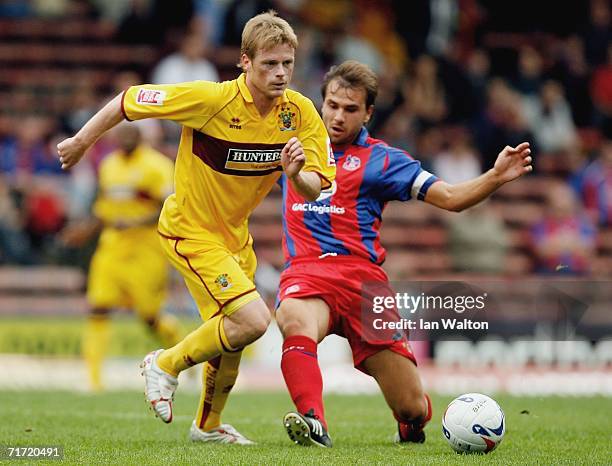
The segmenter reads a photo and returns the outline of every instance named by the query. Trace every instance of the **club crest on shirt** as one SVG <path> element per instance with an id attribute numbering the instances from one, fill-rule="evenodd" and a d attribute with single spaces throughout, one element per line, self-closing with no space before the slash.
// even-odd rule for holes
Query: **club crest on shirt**
<path id="1" fill-rule="evenodd" d="M 361 162 L 360 158 L 352 155 L 347 155 L 347 157 L 343 164 L 343 168 L 348 171 L 354 171 L 360 168 L 361 164 Z"/>
<path id="2" fill-rule="evenodd" d="M 220 274 L 215 280 L 215 284 L 219 287 L 220 291 L 225 291 L 233 286 L 232 285 L 230 278 L 228 274 Z"/>
<path id="3" fill-rule="evenodd" d="M 280 112 L 278 116 L 279 129 L 282 131 L 292 131 L 296 130 L 296 120 L 295 122 L 296 113 L 291 111 L 291 107 L 282 106 Z"/>

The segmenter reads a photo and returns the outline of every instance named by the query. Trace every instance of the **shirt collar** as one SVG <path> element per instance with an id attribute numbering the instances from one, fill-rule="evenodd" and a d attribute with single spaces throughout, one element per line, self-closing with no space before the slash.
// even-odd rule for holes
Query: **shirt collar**
<path id="1" fill-rule="evenodd" d="M 350 144 L 341 146 L 332 146 L 333 152 L 340 156 L 351 146 L 356 146 L 367 147 L 367 138 L 369 137 L 369 133 L 365 127 L 362 127 L 356 138 Z"/>
<path id="2" fill-rule="evenodd" d="M 237 77 L 237 82 L 239 90 L 243 97 L 245 101 L 249 103 L 253 103 L 253 98 L 251 93 L 246 83 L 246 74 L 242 72 L 238 78 Z M 286 90 L 282 95 L 280 102 L 285 103 L 289 101 Z"/>
<path id="3" fill-rule="evenodd" d="M 355 145 L 366 147 L 367 145 L 367 140 L 369 136 L 369 134 L 365 126 L 363 126 L 360 131 L 357 137 L 353 143 Z"/>

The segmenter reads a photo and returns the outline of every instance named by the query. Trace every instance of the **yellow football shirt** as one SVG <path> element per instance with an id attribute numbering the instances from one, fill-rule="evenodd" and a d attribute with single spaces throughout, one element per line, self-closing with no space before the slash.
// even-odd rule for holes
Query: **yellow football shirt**
<path id="1" fill-rule="evenodd" d="M 108 155 L 102 162 L 99 169 L 99 192 L 93 208 L 94 215 L 100 219 L 105 226 L 99 243 L 107 247 L 128 249 L 144 242 L 150 243 L 149 237 L 156 243 L 158 242 L 156 225 L 147 225 L 121 230 L 114 229 L 111 225 L 118 221 L 132 221 L 150 217 L 158 211 L 161 203 L 172 193 L 173 163 L 164 155 L 145 145 L 139 145 L 128 158 L 120 150 Z"/>
<path id="2" fill-rule="evenodd" d="M 144 85 L 131 87 L 123 93 L 122 108 L 126 119 L 161 118 L 175 121 L 183 125 L 176 163 L 175 178 L 175 194 L 166 199 L 159 223 L 160 233 L 170 236 L 218 242 L 234 252 L 244 247 L 249 240 L 248 217 L 276 182 L 282 170 L 280 153 L 286 142 L 295 135 L 302 143 L 306 157 L 304 170 L 318 173 L 322 180 L 323 188 L 329 187 L 335 176 L 335 166 L 326 130 L 322 121 L 311 101 L 297 92 L 287 89 L 270 113 L 263 118 L 258 114 L 243 73 L 235 80 L 218 83 L 199 81 L 169 85 Z"/>

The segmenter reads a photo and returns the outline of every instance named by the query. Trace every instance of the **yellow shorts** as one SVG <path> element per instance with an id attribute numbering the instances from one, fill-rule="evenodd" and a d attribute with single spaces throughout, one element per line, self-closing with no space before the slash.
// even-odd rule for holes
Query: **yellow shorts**
<path id="1" fill-rule="evenodd" d="M 142 247 L 134 247 L 127 251 L 123 248 L 118 248 L 111 244 L 99 246 L 93 256 L 91 261 L 88 279 L 87 294 L 89 305 L 95 308 L 104 308 L 108 309 L 121 307 L 133 310 L 141 317 L 145 319 L 157 317 L 166 298 L 167 282 L 169 267 L 162 251 L 157 247 L 150 248 L 150 244 L 144 243 Z"/>
<path id="2" fill-rule="evenodd" d="M 233 253 L 223 246 L 217 243 L 171 237 L 160 234 L 163 248 L 174 267 L 181 273 L 189 290 L 197 305 L 203 320 L 207 320 L 220 312 L 226 315 L 230 315 L 246 304 L 260 297 L 254 284 L 254 276 L 257 264 L 256 257 L 252 247 L 252 237 L 239 253 Z"/>

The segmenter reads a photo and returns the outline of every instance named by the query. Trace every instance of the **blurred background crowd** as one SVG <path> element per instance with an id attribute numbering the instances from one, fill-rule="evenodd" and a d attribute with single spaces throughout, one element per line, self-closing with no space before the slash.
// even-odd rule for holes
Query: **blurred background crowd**
<path id="1" fill-rule="evenodd" d="M 568 274 L 599 278 L 612 276 L 612 70 L 611 9 L 609 0 L 538 1 L 447 0 L 175 0 L 0 0 L 0 265 L 68 265 L 86 268 L 95 241 L 76 247 L 67 234 L 68 228 L 88 218 L 96 190 L 96 173 L 99 163 L 115 146 L 112 135 L 101 139 L 83 162 L 70 172 L 61 171 L 54 148 L 59 140 L 76 132 L 106 101 L 132 84 L 235 79 L 242 26 L 251 16 L 272 7 L 295 27 L 300 42 L 292 86 L 320 104 L 320 80 L 331 65 L 352 58 L 369 64 L 380 76 L 380 91 L 373 120 L 369 126 L 371 134 L 408 151 L 428 169 L 452 184 L 477 176 L 490 167 L 503 146 L 530 140 L 535 158 L 535 173 L 504 188 L 486 203 L 461 214 L 447 214 L 416 202 L 388 207 L 382 240 L 390 250 L 386 267 L 392 280 L 460 273 L 487 275 Z M 280 196 L 273 192 L 250 221 L 264 275 L 283 265 L 280 247 Z M 148 143 L 174 158 L 179 132 L 177 125 L 157 121 L 142 122 L 141 131 Z"/>

